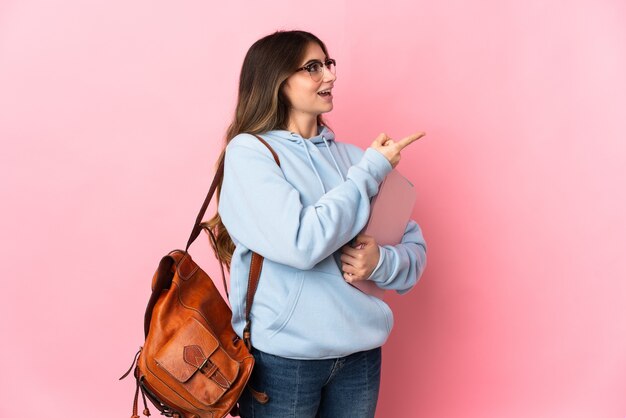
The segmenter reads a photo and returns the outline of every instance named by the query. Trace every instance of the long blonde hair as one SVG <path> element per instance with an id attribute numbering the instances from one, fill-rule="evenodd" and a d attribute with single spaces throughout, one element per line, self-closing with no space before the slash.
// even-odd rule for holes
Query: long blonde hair
<path id="1" fill-rule="evenodd" d="M 226 148 L 231 139 L 240 133 L 258 134 L 277 129 L 287 130 L 290 102 L 283 92 L 283 87 L 287 78 L 298 68 L 305 55 L 307 47 L 311 42 L 317 43 L 328 58 L 327 49 L 323 42 L 313 34 L 301 30 L 284 31 L 280 30 L 261 38 L 250 47 L 244 59 L 240 75 L 237 104 L 234 118 L 228 128 L 222 149 L 215 166 L 216 171 L 224 159 Z M 214 252 L 230 272 L 230 265 L 235 246 L 217 211 L 213 217 L 200 224 L 215 234 L 217 246 L 210 240 Z M 216 190 L 216 197 L 218 204 L 223 178 L 219 178 Z M 320 114 L 317 118 L 318 125 L 328 126 Z"/>

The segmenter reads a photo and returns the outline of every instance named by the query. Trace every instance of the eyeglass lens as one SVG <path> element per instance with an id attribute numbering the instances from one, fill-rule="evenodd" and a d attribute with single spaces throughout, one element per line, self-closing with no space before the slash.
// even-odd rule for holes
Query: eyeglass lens
<path id="1" fill-rule="evenodd" d="M 309 69 L 309 73 L 314 81 L 318 82 L 322 79 L 325 69 L 327 69 L 333 74 L 337 73 L 336 72 L 335 60 L 328 60 L 324 66 L 321 62 L 316 62 L 312 64 L 308 67 Z"/>

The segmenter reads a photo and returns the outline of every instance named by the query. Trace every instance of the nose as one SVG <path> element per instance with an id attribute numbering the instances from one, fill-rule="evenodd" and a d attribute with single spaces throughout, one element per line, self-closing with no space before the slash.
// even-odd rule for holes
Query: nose
<path id="1" fill-rule="evenodd" d="M 324 70 L 323 82 L 328 82 L 335 81 L 337 77 L 336 78 L 336 74 L 333 74 L 329 69 L 325 67 Z"/>

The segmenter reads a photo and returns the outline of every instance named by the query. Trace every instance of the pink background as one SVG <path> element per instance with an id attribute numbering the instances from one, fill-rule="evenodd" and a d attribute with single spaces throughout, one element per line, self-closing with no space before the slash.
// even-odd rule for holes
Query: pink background
<path id="1" fill-rule="evenodd" d="M 383 378 L 377 417 L 471 418 L 476 417 L 626 417 L 626 223 L 625 219 L 626 135 L 626 3 L 617 0 L 390 2 L 367 6 L 362 1 L 266 2 L 226 2 L 218 7 L 206 1 L 3 1 L 0 5 L 0 110 L 3 276 L 2 280 L 0 381 L 1 417 L 130 417 L 134 386 L 133 379 L 118 380 L 143 342 L 142 321 L 152 275 L 161 256 L 184 245 L 212 177 L 220 141 L 233 113 L 239 70 L 246 51 L 255 40 L 278 29 L 305 29 L 321 37 L 338 63 L 334 110 L 327 115 L 340 140 L 366 147 L 382 131 L 397 139 L 421 129 L 428 135 L 405 151 L 398 169 L 415 182 L 419 198 L 413 215 L 423 229 L 428 248 L 428 270 L 411 294 L 389 298 L 397 322 L 383 353 Z M 221 280 L 204 235 L 191 249 L 196 259 L 214 277 Z"/>

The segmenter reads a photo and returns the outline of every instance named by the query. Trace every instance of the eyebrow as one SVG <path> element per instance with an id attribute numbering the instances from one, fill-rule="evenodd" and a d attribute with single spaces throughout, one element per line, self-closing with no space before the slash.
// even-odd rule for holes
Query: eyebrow
<path id="1" fill-rule="evenodd" d="M 325 59 L 323 61 L 318 59 L 312 59 L 308 61 L 304 64 L 301 66 L 305 66 L 313 62 L 320 62 L 324 63 L 328 58 L 329 57 L 325 57 Z"/>

